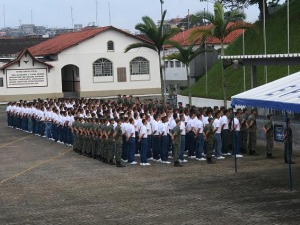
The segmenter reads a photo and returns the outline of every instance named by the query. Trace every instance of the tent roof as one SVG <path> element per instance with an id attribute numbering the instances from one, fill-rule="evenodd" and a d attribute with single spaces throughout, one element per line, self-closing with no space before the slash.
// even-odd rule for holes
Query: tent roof
<path id="1" fill-rule="evenodd" d="M 281 110 L 295 112 L 300 112 L 300 72 L 298 72 L 282 78 L 266 84 L 250 90 L 236 95 L 231 97 L 231 104 L 234 108 L 236 105 L 247 106 L 251 106 L 258 107 L 269 108 L 277 110 Z"/>

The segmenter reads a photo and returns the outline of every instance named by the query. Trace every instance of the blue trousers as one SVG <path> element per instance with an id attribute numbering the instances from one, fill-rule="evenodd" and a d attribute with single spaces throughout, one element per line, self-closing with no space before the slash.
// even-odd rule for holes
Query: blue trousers
<path id="1" fill-rule="evenodd" d="M 196 140 L 196 158 L 202 158 L 204 143 L 204 137 L 202 133 L 201 133 L 199 134 L 198 135 L 198 136 Z"/>
<path id="2" fill-rule="evenodd" d="M 135 161 L 135 152 L 136 142 L 136 138 L 133 138 L 133 137 L 129 139 L 128 142 L 128 163 L 130 163 L 134 161 Z"/>
<path id="3" fill-rule="evenodd" d="M 180 151 L 180 160 L 184 160 L 184 154 L 185 148 L 186 136 L 185 135 L 181 135 Z"/>
<path id="4" fill-rule="evenodd" d="M 147 158 L 148 146 L 148 142 L 147 138 L 142 138 L 141 141 L 141 152 L 140 150 L 141 158 L 141 163 L 147 163 Z"/>

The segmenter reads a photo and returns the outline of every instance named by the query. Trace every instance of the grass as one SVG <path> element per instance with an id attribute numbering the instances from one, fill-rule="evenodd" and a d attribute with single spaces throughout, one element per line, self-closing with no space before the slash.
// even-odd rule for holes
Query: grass
<path id="1" fill-rule="evenodd" d="M 269 17 L 266 21 L 267 54 L 282 54 L 287 53 L 287 11 L 285 6 Z M 204 76 L 199 79 L 191 88 L 192 97 L 204 97 L 218 99 L 223 99 L 223 92 L 221 78 L 221 62 L 219 61 L 208 71 L 207 83 L 208 90 L 206 94 L 206 77 Z M 294 1 L 290 3 L 290 53 L 299 53 L 300 51 L 299 37 L 300 33 L 300 1 Z M 257 31 L 249 31 L 245 32 L 245 55 L 260 54 L 264 54 L 263 27 L 263 23 L 259 21 L 255 23 Z M 225 71 L 225 76 L 227 84 L 227 98 L 229 99 L 234 95 L 244 91 L 244 83 L 243 68 L 234 69 L 233 67 L 228 67 Z M 268 66 L 267 71 L 268 77 L 267 81 L 270 82 L 285 76 L 288 75 L 288 66 Z M 225 55 L 242 55 L 243 53 L 242 37 L 240 37 L 225 50 Z M 266 83 L 266 77 L 263 66 L 257 66 L 257 82 L 258 86 L 262 85 Z M 247 65 L 246 70 L 246 90 L 249 90 L 251 86 L 250 81 L 251 68 Z M 300 70 L 300 61 L 298 65 L 290 66 L 290 74 L 294 73 Z M 184 95 L 188 95 L 188 89 L 185 89 L 180 93 Z"/>

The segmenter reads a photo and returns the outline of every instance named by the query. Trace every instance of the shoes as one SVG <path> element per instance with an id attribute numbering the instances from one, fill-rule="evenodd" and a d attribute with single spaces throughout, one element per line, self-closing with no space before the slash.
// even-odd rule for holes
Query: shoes
<path id="1" fill-rule="evenodd" d="M 267 153 L 267 158 L 270 159 L 274 159 L 276 158 L 272 156 L 272 154 Z"/>
<path id="2" fill-rule="evenodd" d="M 257 156 L 261 154 L 257 153 L 254 151 L 255 152 L 250 152 L 249 155 Z"/>
<path id="3" fill-rule="evenodd" d="M 162 161 L 163 164 L 170 164 L 172 162 L 166 161 Z"/>
<path id="4" fill-rule="evenodd" d="M 215 164 L 215 162 L 211 160 L 213 159 L 211 158 L 207 158 L 207 163 L 210 164 Z"/>
<path id="5" fill-rule="evenodd" d="M 182 156 L 186 157 L 189 156 L 185 154 Z"/>
<path id="6" fill-rule="evenodd" d="M 202 157 L 203 158 L 196 158 L 196 160 L 201 161 L 205 161 L 206 159 Z"/>
<path id="7" fill-rule="evenodd" d="M 136 157 L 140 157 L 140 154 L 135 154 Z"/>
<path id="8" fill-rule="evenodd" d="M 140 163 L 141 166 L 146 166 L 145 163 Z"/>
<path id="9" fill-rule="evenodd" d="M 129 160 L 125 160 L 121 159 L 123 162 L 127 163 L 128 161 Z"/>
<path id="10" fill-rule="evenodd" d="M 229 156 L 233 154 L 230 153 L 225 154 Z"/>
<path id="11" fill-rule="evenodd" d="M 197 157 L 195 156 L 190 156 L 187 158 L 194 159 Z"/>
<path id="12" fill-rule="evenodd" d="M 122 162 L 119 161 L 116 162 L 116 167 L 124 167 L 126 166 L 120 163 Z"/>
<path id="13" fill-rule="evenodd" d="M 134 161 L 128 164 L 133 165 L 137 164 L 138 163 Z"/>
<path id="14" fill-rule="evenodd" d="M 179 160 L 180 163 L 184 163 L 188 162 L 188 161 L 184 159 L 185 160 Z"/>
<path id="15" fill-rule="evenodd" d="M 168 159 L 172 159 L 173 157 L 172 156 L 168 156 Z"/>
<path id="16" fill-rule="evenodd" d="M 220 156 L 215 159 L 225 159 L 225 157 L 221 156 Z"/>
<path id="17" fill-rule="evenodd" d="M 240 154 L 236 154 L 237 159 L 238 158 L 242 158 L 244 156 Z M 232 156 L 234 157 L 234 153 Z"/>
<path id="18" fill-rule="evenodd" d="M 159 160 L 156 160 L 156 162 L 162 162 L 161 159 L 157 159 Z"/>
<path id="19" fill-rule="evenodd" d="M 152 165 L 149 163 L 144 163 L 144 165 L 148 166 Z"/>
<path id="20" fill-rule="evenodd" d="M 155 160 L 151 157 L 152 158 L 148 158 L 148 160 L 153 160 L 153 161 Z"/>

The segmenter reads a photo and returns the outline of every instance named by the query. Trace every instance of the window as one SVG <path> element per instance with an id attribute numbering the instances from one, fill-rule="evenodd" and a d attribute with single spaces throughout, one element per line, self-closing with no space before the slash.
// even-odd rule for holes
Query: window
<path id="1" fill-rule="evenodd" d="M 168 61 L 165 61 L 165 68 L 168 68 Z"/>
<path id="2" fill-rule="evenodd" d="M 181 62 L 179 61 L 175 61 L 176 65 L 176 67 L 181 67 Z"/>
<path id="3" fill-rule="evenodd" d="M 102 58 L 100 59 L 99 59 L 93 63 L 93 75 L 97 77 L 98 76 L 113 76 L 112 63 L 112 62 L 106 59 Z"/>
<path id="4" fill-rule="evenodd" d="M 3 82 L 3 78 L 0 78 L 0 87 L 3 87 L 4 86 Z"/>
<path id="5" fill-rule="evenodd" d="M 134 59 L 130 62 L 130 74 L 133 75 L 149 74 L 149 61 L 146 59 L 142 57 L 138 57 Z"/>
<path id="6" fill-rule="evenodd" d="M 114 51 L 114 42 L 112 41 L 108 41 L 107 46 L 107 51 Z"/>
<path id="7" fill-rule="evenodd" d="M 170 67 L 173 68 L 174 66 L 174 61 L 170 61 Z"/>
<path id="8" fill-rule="evenodd" d="M 121 67 L 117 68 L 117 74 L 118 82 L 126 82 L 126 67 Z"/>

